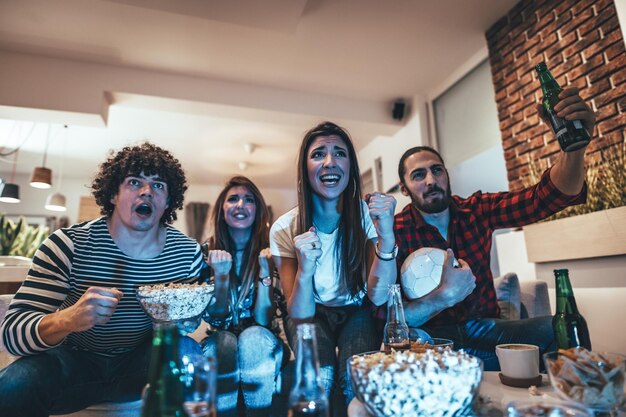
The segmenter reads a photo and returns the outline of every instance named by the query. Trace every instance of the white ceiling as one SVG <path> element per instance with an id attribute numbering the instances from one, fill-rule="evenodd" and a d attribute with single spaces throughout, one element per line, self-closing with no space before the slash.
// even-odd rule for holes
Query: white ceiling
<path id="1" fill-rule="evenodd" d="M 391 135 L 403 125 L 388 118 L 373 118 L 362 109 L 382 109 L 389 114 L 390 103 L 398 97 L 428 96 L 470 58 L 485 48 L 484 32 L 515 4 L 515 0 L 133 0 L 0 0 L 0 50 L 109 65 L 184 77 L 201 85 L 205 81 L 228 83 L 244 93 L 227 103 L 202 102 L 174 97 L 144 97 L 114 90 L 105 128 L 71 125 L 65 150 L 64 175 L 78 178 L 94 170 L 109 149 L 148 139 L 171 150 L 179 158 L 193 183 L 219 184 L 238 171 L 237 162 L 244 160 L 250 164 L 246 173 L 262 186 L 292 187 L 296 152 L 303 132 L 326 117 L 338 121 L 349 129 L 359 148 L 381 135 Z M 41 162 L 47 128 L 45 116 L 33 112 L 30 119 L 38 122 L 20 153 L 18 171 L 28 172 Z M 5 119 L 0 121 L 0 147 L 12 148 L 28 135 L 33 124 Z M 49 164 L 54 168 L 59 162 L 64 143 L 60 125 L 52 125 Z M 251 106 L 245 92 L 255 95 L 261 88 L 271 100 L 265 109 L 262 102 Z M 258 149 L 250 156 L 243 151 L 243 143 L 255 143 Z M 0 172 L 11 171 L 7 161 L 0 159 Z M 332 109 L 334 104 L 347 103 L 342 114 Z"/>

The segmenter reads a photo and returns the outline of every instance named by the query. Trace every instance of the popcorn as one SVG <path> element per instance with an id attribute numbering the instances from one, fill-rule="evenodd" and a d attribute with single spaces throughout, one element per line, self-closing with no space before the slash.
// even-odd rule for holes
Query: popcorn
<path id="1" fill-rule="evenodd" d="M 137 297 L 147 314 L 156 321 L 171 321 L 191 318 L 199 316 L 205 309 L 209 302 L 214 290 L 214 286 L 205 284 L 180 284 L 172 283 L 170 284 L 161 284 L 149 286 L 139 286 L 137 293 Z"/>
<path id="2" fill-rule="evenodd" d="M 470 408 L 482 377 L 482 366 L 478 359 L 463 352 L 456 352 L 446 349 L 439 351 L 429 349 L 422 353 L 406 351 L 392 351 L 389 355 L 382 352 L 364 355 L 355 355 L 350 362 L 353 385 L 360 400 L 380 417 L 387 416 L 441 417 L 456 415 Z"/>

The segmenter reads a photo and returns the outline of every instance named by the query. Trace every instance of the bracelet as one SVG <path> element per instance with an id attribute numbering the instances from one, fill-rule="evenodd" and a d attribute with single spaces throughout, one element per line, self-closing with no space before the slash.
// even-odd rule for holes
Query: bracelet
<path id="1" fill-rule="evenodd" d="M 210 315 L 206 315 L 205 320 L 210 326 L 216 329 L 225 329 L 229 328 L 232 322 L 232 314 L 230 314 L 226 316 L 221 318 L 209 316 Z"/>
<path id="2" fill-rule="evenodd" d="M 375 246 L 375 251 L 376 255 L 380 260 L 384 261 L 388 261 L 392 260 L 396 258 L 398 253 L 398 247 L 396 243 L 391 253 L 386 253 L 380 252 L 379 248 L 377 243 Z"/>

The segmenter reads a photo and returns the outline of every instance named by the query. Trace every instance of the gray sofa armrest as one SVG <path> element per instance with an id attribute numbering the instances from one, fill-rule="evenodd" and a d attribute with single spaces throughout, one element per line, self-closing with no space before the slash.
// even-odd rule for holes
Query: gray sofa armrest
<path id="1" fill-rule="evenodd" d="M 530 318 L 542 316 L 548 316 L 552 314 L 548 292 L 547 282 L 535 280 L 533 281 L 524 281 L 520 282 L 520 296 L 522 313 L 521 318 Z"/>
<path id="2" fill-rule="evenodd" d="M 12 355 L 6 351 L 3 340 L 2 336 L 0 334 L 0 369 L 5 367 L 14 361 L 17 357 Z M 2 294 L 0 297 L 0 323 L 3 320 L 9 305 L 13 297 L 13 294 Z"/>

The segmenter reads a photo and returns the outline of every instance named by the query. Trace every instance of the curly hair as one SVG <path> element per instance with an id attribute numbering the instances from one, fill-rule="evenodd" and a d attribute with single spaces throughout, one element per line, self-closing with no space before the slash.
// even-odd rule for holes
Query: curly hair
<path id="1" fill-rule="evenodd" d="M 132 147 L 125 147 L 116 153 L 113 149 L 109 153 L 109 158 L 100 165 L 100 169 L 92 183 L 91 188 L 97 204 L 101 207 L 101 214 L 110 217 L 114 211 L 115 207 L 111 200 L 118 192 L 120 186 L 127 176 L 138 176 L 142 173 L 147 176 L 157 175 L 167 184 L 168 194 L 168 206 L 160 220 L 161 225 L 170 224 L 177 219 L 176 210 L 183 209 L 184 194 L 187 189 L 186 177 L 180 163 L 170 152 L 148 142 Z"/>

